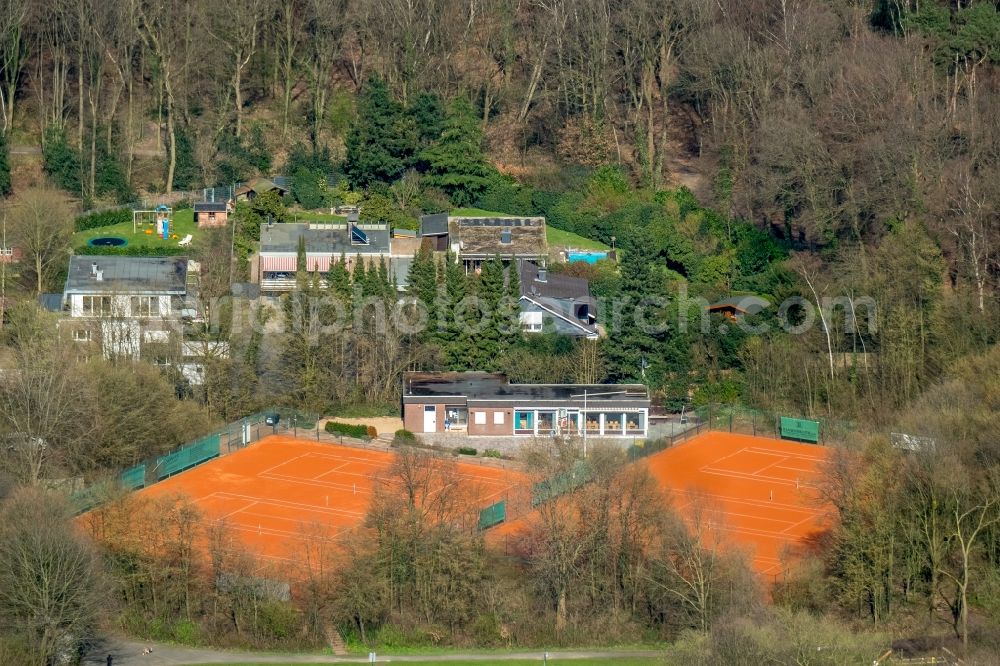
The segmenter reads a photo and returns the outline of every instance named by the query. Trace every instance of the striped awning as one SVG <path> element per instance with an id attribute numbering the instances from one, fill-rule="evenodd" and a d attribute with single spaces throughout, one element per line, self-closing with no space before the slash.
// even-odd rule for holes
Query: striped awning
<path id="1" fill-rule="evenodd" d="M 330 269 L 332 257 L 328 254 L 307 254 L 306 261 L 306 268 L 309 273 L 317 271 L 321 273 L 327 273 Z"/>
<path id="2" fill-rule="evenodd" d="M 268 256 L 264 255 L 260 257 L 260 270 L 263 272 L 295 272 L 297 269 L 297 260 L 295 256 Z"/>

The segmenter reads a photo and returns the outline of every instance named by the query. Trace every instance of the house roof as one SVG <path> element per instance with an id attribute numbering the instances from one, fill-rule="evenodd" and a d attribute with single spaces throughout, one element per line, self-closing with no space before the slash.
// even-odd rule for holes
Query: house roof
<path id="1" fill-rule="evenodd" d="M 543 282 L 540 278 L 540 268 L 535 262 L 521 261 L 519 266 L 520 292 L 521 299 L 534 303 L 543 310 L 568 322 L 590 336 L 597 336 L 597 328 L 590 318 L 596 319 L 596 301 L 590 294 L 588 281 L 583 278 L 546 272 Z M 588 321 L 582 321 L 576 314 L 579 305 L 587 305 Z"/>
<path id="2" fill-rule="evenodd" d="M 530 261 L 520 261 L 519 266 L 519 278 L 522 296 L 536 296 L 559 299 L 590 300 L 589 281 L 583 278 L 560 274 L 547 271 L 543 281 L 539 281 L 539 267 L 537 263 Z"/>
<path id="3" fill-rule="evenodd" d="M 306 252 L 338 255 L 373 254 L 388 254 L 390 250 L 390 234 L 388 225 L 359 225 L 360 229 L 368 239 L 368 244 L 357 244 L 352 241 L 350 225 L 344 224 L 277 223 L 261 225 L 260 251 L 262 255 L 270 253 L 294 253 L 298 251 L 299 237 L 305 237 Z"/>
<path id="4" fill-rule="evenodd" d="M 227 204 L 224 202 L 198 202 L 194 204 L 194 212 L 227 212 Z"/>
<path id="5" fill-rule="evenodd" d="M 426 215 L 420 217 L 420 236 L 426 236 L 445 235 L 449 233 L 449 217 L 445 212 L 440 214 Z"/>
<path id="6" fill-rule="evenodd" d="M 274 190 L 280 190 L 283 194 L 289 191 L 287 186 L 280 185 L 266 178 L 258 178 L 237 189 L 235 194 L 244 194 L 250 191 L 255 192 L 259 194 Z"/>
<path id="7" fill-rule="evenodd" d="M 741 295 L 739 296 L 731 296 L 720 300 L 713 303 L 708 306 L 708 311 L 734 310 L 741 313 L 754 315 L 769 307 L 771 303 L 765 299 L 755 295 Z"/>
<path id="8" fill-rule="evenodd" d="M 588 300 L 574 300 L 521 296 L 522 307 L 527 303 L 533 303 L 541 310 L 561 320 L 587 337 L 596 338 L 599 334 L 597 326 L 589 317 L 596 316 L 593 303 Z M 583 320 L 579 318 L 577 310 L 580 305 L 586 305 L 587 320 Z"/>
<path id="9" fill-rule="evenodd" d="M 547 403 L 583 406 L 585 391 L 589 410 L 592 406 L 596 410 L 609 406 L 649 407 L 648 389 L 643 384 L 622 384 L 618 385 L 598 384 L 512 384 L 505 375 L 475 372 L 433 373 L 411 372 L 404 375 L 403 402 L 420 403 L 437 402 L 452 397 L 465 398 L 469 404 L 480 403 L 518 403 L 525 406 Z"/>
<path id="10" fill-rule="evenodd" d="M 80 294 L 113 293 L 159 295 L 185 295 L 188 261 L 186 257 L 147 257 L 75 255 L 71 256 L 64 294 Z M 95 263 L 102 278 L 100 282 L 93 274 Z"/>
<path id="11" fill-rule="evenodd" d="M 463 257 L 487 258 L 495 256 L 508 257 L 539 257 L 547 254 L 545 219 L 541 217 L 523 218 L 467 217 L 453 218 L 449 219 L 450 243 L 459 242 L 459 255 Z M 502 242 L 502 236 L 506 231 L 510 231 L 510 243 Z"/>

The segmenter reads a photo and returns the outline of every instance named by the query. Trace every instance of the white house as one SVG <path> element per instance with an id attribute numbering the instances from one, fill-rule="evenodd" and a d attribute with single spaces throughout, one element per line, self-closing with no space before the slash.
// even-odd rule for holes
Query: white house
<path id="1" fill-rule="evenodd" d="M 100 344 L 104 357 L 135 358 L 162 355 L 163 343 L 169 342 L 171 332 L 178 329 L 187 289 L 188 259 L 184 257 L 73 256 L 70 260 L 69 269 L 63 295 L 63 311 L 70 315 L 60 324 L 70 328 L 72 338 L 81 343 Z"/>

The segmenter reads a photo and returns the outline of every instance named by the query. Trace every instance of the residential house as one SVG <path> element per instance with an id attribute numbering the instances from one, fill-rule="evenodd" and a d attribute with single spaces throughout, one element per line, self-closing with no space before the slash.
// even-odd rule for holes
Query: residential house
<path id="1" fill-rule="evenodd" d="M 411 372 L 404 375 L 402 399 L 403 427 L 415 433 L 460 433 L 464 435 L 500 437 L 575 436 L 583 435 L 606 438 L 643 438 L 647 436 L 650 400 L 647 388 L 642 385 L 522 384 L 510 383 L 505 375 L 473 372 L 451 373 L 433 373 Z"/>
<path id="2" fill-rule="evenodd" d="M 744 295 L 727 297 L 709 305 L 706 309 L 711 313 L 721 314 L 733 321 L 738 321 L 745 315 L 755 315 L 767 308 L 771 305 L 769 301 L 758 296 L 752 295 Z"/>
<path id="3" fill-rule="evenodd" d="M 456 260 L 463 263 L 467 271 L 479 271 L 482 262 L 497 257 L 506 261 L 517 260 L 544 260 L 548 253 L 546 237 L 545 217 L 480 217 L 439 214 L 422 216 L 420 220 L 420 237 L 431 239 L 433 249 L 437 251 L 451 250 L 456 256 Z"/>
<path id="4" fill-rule="evenodd" d="M 191 385 L 196 386 L 204 384 L 205 378 L 205 364 L 211 359 L 223 359 L 229 357 L 229 343 L 220 341 L 189 341 L 181 341 L 179 359 L 177 366 L 183 376 Z"/>
<path id="5" fill-rule="evenodd" d="M 97 345 L 105 357 L 160 358 L 165 355 L 164 348 L 169 341 L 171 332 L 177 330 L 187 294 L 188 261 L 186 257 L 71 256 L 63 296 L 63 312 L 69 316 L 59 324 L 70 329 L 72 338 L 80 343 Z"/>
<path id="6" fill-rule="evenodd" d="M 225 227 L 228 221 L 229 209 L 229 204 L 226 202 L 199 202 L 194 204 L 194 220 L 199 228 L 208 228 Z"/>
<path id="7" fill-rule="evenodd" d="M 333 264 L 343 256 L 350 272 L 359 256 L 365 262 L 376 262 L 381 258 L 389 259 L 391 252 L 391 242 L 388 224 L 370 224 L 270 223 L 261 226 L 260 250 L 255 260 L 254 278 L 264 293 L 273 293 L 293 290 L 297 283 L 299 239 L 304 241 L 306 256 L 306 270 L 310 275 L 317 273 L 324 279 Z"/>
<path id="8" fill-rule="evenodd" d="M 280 184 L 265 178 L 259 178 L 235 190 L 234 197 L 237 201 L 251 201 L 261 194 L 272 191 L 277 192 L 280 197 L 286 196 L 290 191 L 287 184 Z"/>
<path id="9" fill-rule="evenodd" d="M 520 319 L 522 331 L 528 333 L 554 332 L 575 337 L 598 338 L 596 299 L 591 296 L 588 281 L 583 278 L 551 273 L 543 266 L 531 261 L 520 261 L 519 266 L 520 298 Z"/>
<path id="10" fill-rule="evenodd" d="M 21 248 L 4 243 L 5 244 L 0 245 L 0 263 L 5 264 L 11 264 L 20 262 L 23 257 L 23 252 Z"/>

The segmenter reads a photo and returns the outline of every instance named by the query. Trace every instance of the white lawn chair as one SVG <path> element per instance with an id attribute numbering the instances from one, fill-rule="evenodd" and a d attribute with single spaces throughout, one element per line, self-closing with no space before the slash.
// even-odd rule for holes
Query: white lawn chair
<path id="1" fill-rule="evenodd" d="M 181 240 L 178 243 L 179 246 L 185 246 L 189 245 L 192 241 L 194 237 L 190 234 L 188 234 Z"/>

